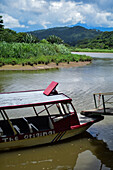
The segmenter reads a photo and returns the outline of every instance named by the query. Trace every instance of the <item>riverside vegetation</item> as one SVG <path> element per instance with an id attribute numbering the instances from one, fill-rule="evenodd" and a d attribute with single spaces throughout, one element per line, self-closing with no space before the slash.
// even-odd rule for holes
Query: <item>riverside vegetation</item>
<path id="1" fill-rule="evenodd" d="M 91 57 L 83 55 L 81 56 L 82 55 L 71 54 L 70 49 L 65 46 L 66 45 L 60 44 L 51 44 L 47 42 L 45 44 L 44 42 L 40 43 L 13 43 L 1 42 L 0 45 L 0 66 L 6 65 L 9 64 L 15 65 L 20 64 L 25 65 L 29 65 L 33 66 L 35 64 L 46 64 L 53 62 L 57 65 L 61 62 L 67 62 L 69 65 L 69 62 L 74 61 L 74 62 L 85 61 L 91 61 L 92 59 Z"/>

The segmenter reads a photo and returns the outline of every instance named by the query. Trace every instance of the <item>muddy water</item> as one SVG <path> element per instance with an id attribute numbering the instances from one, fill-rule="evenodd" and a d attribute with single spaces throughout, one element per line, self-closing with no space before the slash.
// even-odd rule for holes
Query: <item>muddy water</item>
<path id="1" fill-rule="evenodd" d="M 52 169 L 56 170 L 71 169 L 83 170 L 108 169 L 113 169 L 113 116 L 105 116 L 104 120 L 94 125 L 84 134 L 74 138 L 58 144 L 51 146 L 46 146 L 31 148 L 24 150 L 18 150 L 4 153 L 0 153 L 0 169 L 3 170 L 9 169 L 7 170 L 32 169 L 43 170 Z M 24 90 L 39 89 L 46 88 L 49 83 L 53 80 L 59 82 L 57 90 L 65 93 L 73 99 L 73 103 L 78 113 L 79 112 L 85 109 L 94 108 L 93 97 L 92 93 L 99 92 L 104 92 L 113 91 L 113 59 L 107 60 L 100 59 L 98 60 L 93 60 L 92 64 L 83 67 L 73 68 L 63 68 L 58 70 L 40 71 L 0 71 L 0 91 L 3 92 L 9 91 Z"/>
<path id="2" fill-rule="evenodd" d="M 97 139 L 92 137 L 90 134 L 86 133 L 82 136 L 76 137 L 71 140 L 69 140 L 65 142 L 51 146 L 47 146 L 31 148 L 26 150 L 22 150 L 16 151 L 11 152 L 1 153 L 0 160 L 0 165 L 1 169 L 5 170 L 6 169 L 10 170 L 15 169 L 31 169 L 35 170 L 46 169 L 63 170 L 72 169 L 91 169 L 93 170 L 103 168 L 108 169 L 110 169 L 106 167 L 110 167 L 112 170 L 113 168 L 113 162 L 112 164 L 113 156 L 113 151 L 110 151 L 107 147 L 106 143 L 101 140 L 97 140 Z"/>

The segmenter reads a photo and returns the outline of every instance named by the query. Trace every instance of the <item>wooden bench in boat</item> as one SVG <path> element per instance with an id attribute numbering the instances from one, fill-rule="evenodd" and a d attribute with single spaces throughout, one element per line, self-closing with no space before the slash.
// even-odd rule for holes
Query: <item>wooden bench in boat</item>
<path id="1" fill-rule="evenodd" d="M 50 118 L 47 116 L 36 116 L 32 117 L 24 117 L 26 118 L 22 117 L 24 118 L 12 119 L 10 120 L 17 133 L 30 133 L 38 131 L 48 130 L 51 129 L 50 123 L 49 120 Z M 3 135 L 7 135 L 9 136 L 14 135 L 14 133 L 12 129 L 7 120 L 1 120 L 0 123 L 0 128 L 2 129 L 3 133 Z"/>

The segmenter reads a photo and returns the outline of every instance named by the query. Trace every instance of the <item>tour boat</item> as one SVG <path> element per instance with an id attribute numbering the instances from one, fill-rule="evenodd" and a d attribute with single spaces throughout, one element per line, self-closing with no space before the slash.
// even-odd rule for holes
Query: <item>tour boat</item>
<path id="1" fill-rule="evenodd" d="M 0 93 L 0 150 L 6 150 L 20 148 L 30 147 L 49 143 L 52 144 L 59 141 L 72 137 L 81 133 L 85 131 L 93 124 L 103 119 L 103 116 L 87 117 L 76 113 L 76 111 L 72 103 L 72 99 L 66 95 L 62 93 L 57 93 L 56 87 L 59 83 L 52 81 L 48 87 L 44 90 L 34 90 L 26 91 L 8 92 Z"/>

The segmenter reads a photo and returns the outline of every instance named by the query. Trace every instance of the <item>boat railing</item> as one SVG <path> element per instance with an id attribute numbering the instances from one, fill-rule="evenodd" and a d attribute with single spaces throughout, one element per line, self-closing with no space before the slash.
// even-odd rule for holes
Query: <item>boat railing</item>
<path id="1" fill-rule="evenodd" d="M 94 98 L 95 108 L 98 109 L 103 109 L 105 114 L 106 112 L 106 110 L 108 107 L 113 108 L 112 106 L 113 104 L 113 92 L 108 92 L 104 93 L 95 93 L 93 94 Z"/>

